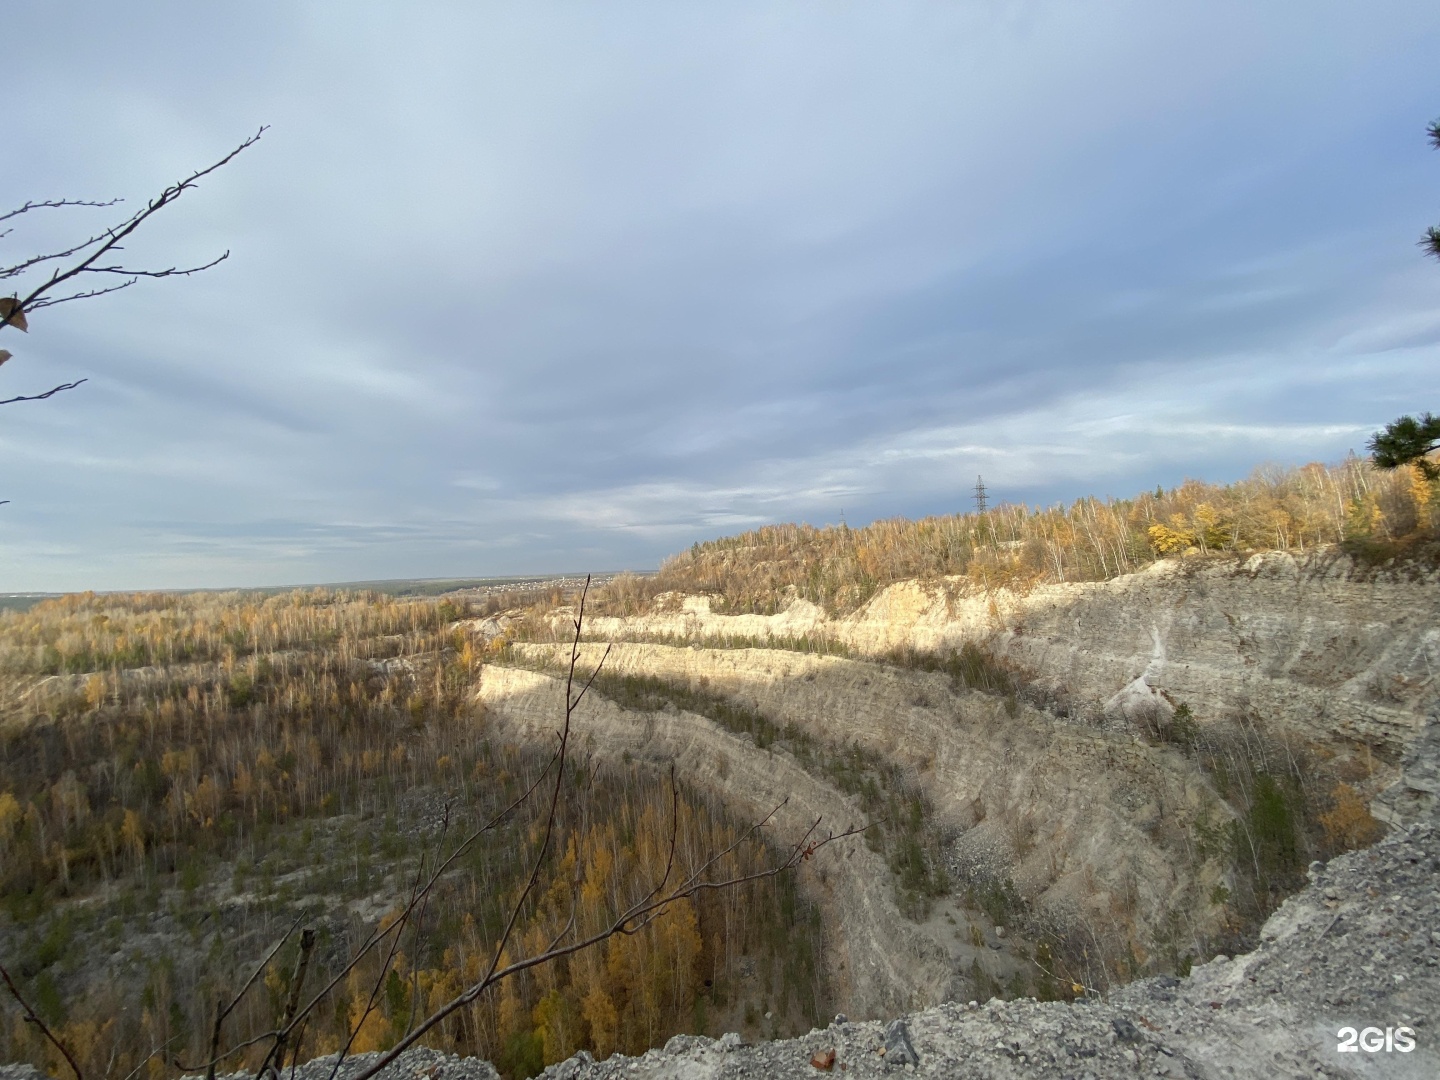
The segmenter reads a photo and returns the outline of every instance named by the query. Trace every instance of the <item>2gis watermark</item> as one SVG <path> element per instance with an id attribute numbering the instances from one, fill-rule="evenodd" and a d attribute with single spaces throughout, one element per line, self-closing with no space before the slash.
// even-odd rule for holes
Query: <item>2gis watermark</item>
<path id="1" fill-rule="evenodd" d="M 1363 1053 L 1371 1054 L 1397 1052 L 1410 1054 L 1416 1047 L 1415 1031 L 1407 1026 L 1387 1026 L 1383 1028 L 1371 1026 L 1358 1029 L 1350 1026 L 1338 1028 L 1337 1035 L 1337 1053 Z"/>

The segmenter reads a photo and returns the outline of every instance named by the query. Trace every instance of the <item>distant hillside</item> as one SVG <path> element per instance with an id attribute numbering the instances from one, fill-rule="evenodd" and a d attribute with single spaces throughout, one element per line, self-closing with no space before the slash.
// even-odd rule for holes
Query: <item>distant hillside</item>
<path id="1" fill-rule="evenodd" d="M 1033 509 L 1023 505 L 1003 505 L 982 513 L 878 521 L 862 528 L 777 525 L 698 544 L 665 562 L 656 576 L 642 579 L 621 575 L 601 593 L 607 614 L 633 614 L 662 592 L 705 593 L 721 601 L 716 610 L 768 614 L 783 610 L 793 596 L 809 600 L 838 615 L 854 611 L 886 586 L 902 580 L 964 575 L 983 587 L 1027 588 L 1037 584 L 1105 580 L 1138 570 L 1162 558 L 1206 553 L 1274 551 L 1304 553 L 1324 545 L 1343 544 L 1352 555 L 1372 564 L 1410 556 L 1433 560 L 1440 535 L 1440 491 L 1409 469 L 1384 472 L 1353 456 L 1335 467 L 1314 463 L 1296 469 L 1263 468 L 1236 484 L 1217 485 L 1191 480 L 1174 489 L 1142 493 L 1129 499 L 1081 498 L 1068 507 Z"/>
<path id="2" fill-rule="evenodd" d="M 238 587 L 223 589 L 184 589 L 150 590 L 156 594 L 183 596 L 211 594 L 233 594 L 237 597 L 270 597 L 299 591 L 320 589 L 328 592 L 371 593 L 400 598 L 438 597 L 456 593 L 469 594 L 469 598 L 532 592 L 540 595 L 556 588 L 565 589 L 579 587 L 585 581 L 586 574 L 566 574 L 463 578 L 380 579 L 376 580 L 283 586 Z M 0 595 L 0 611 L 26 612 L 42 601 L 56 599 L 68 594 L 57 592 L 16 592 Z M 127 597 L 133 594 L 125 589 L 95 594 Z M 591 575 L 596 583 L 608 581 L 615 574 L 604 573 Z"/>
<path id="3" fill-rule="evenodd" d="M 24 612 L 43 600 L 52 599 L 60 595 L 56 593 L 13 593 L 0 595 L 0 611 L 9 611 Z"/>

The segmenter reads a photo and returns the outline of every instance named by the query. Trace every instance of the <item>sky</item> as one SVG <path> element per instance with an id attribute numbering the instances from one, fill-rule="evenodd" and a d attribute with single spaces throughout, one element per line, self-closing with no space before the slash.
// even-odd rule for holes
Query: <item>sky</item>
<path id="1" fill-rule="evenodd" d="M 1440 5 L 1429 2 L 1132 2 L 318 3 L 12 2 L 6 3 L 6 134 L 0 146 L 0 209 L 51 198 L 127 200 L 118 207 L 31 211 L 0 242 L 3 266 L 83 239 L 268 125 L 260 141 L 147 222 L 123 253 L 130 266 L 165 269 L 232 254 L 213 270 L 35 312 L 28 333 L 1 329 L 0 397 L 87 379 L 78 389 L 0 410 L 0 592 L 188 588 L 650 568 L 694 542 L 777 521 L 850 522 L 968 510 L 977 474 L 995 500 L 1045 505 L 1200 480 L 1232 482 L 1260 465 L 1338 460 L 1399 414 L 1440 410 L 1440 269 L 1415 243 L 1440 217 L 1440 160 L 1424 130 L 1440 113 Z"/>

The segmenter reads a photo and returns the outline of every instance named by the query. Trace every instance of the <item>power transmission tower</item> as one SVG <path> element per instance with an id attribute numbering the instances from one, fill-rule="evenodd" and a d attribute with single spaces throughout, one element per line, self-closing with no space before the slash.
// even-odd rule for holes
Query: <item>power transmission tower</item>
<path id="1" fill-rule="evenodd" d="M 988 503 L 987 490 L 982 476 L 977 475 L 977 479 L 974 490 L 974 496 L 977 512 L 982 514 L 986 511 Z"/>

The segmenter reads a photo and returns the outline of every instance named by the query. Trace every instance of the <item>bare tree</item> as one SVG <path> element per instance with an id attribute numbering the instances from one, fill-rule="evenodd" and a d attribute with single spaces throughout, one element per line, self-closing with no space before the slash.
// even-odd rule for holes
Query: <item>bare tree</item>
<path id="1" fill-rule="evenodd" d="M 143 278 L 184 277 L 212 268 L 230 256 L 228 250 L 207 262 L 193 266 L 144 269 L 124 265 L 125 242 L 154 215 L 197 186 L 200 180 L 221 168 L 260 139 L 267 127 L 262 127 L 219 160 L 174 183 L 122 221 L 56 251 L 35 255 L 0 268 L 0 282 L 8 280 L 16 283 L 10 297 L 0 297 L 0 328 L 12 327 L 28 333 L 28 315 L 39 310 L 75 300 L 88 299 L 129 288 Z M 81 208 L 108 208 L 123 200 L 96 201 L 69 199 L 31 201 L 0 215 L 0 225 L 39 211 Z M 57 385 L 41 393 L 0 399 L 0 405 L 46 399 L 87 382 L 84 378 Z M 27 290 L 20 283 L 37 275 L 41 279 Z M 11 359 L 12 353 L 0 348 L 0 365 Z M 12 233 L 13 225 L 0 230 L 0 240 Z"/>

